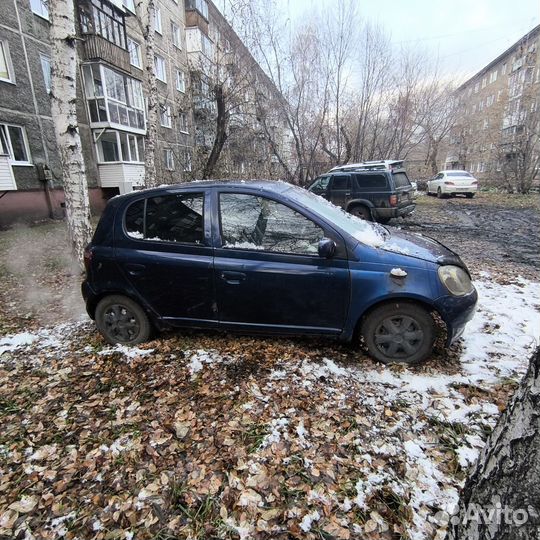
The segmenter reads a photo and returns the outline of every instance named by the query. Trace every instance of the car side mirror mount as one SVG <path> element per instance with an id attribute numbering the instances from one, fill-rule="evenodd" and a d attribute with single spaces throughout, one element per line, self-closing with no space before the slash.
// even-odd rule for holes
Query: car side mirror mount
<path id="1" fill-rule="evenodd" d="M 320 257 L 328 259 L 332 258 L 335 254 L 336 250 L 336 243 L 332 239 L 328 238 L 324 238 L 319 241 L 318 246 L 318 253 Z"/>

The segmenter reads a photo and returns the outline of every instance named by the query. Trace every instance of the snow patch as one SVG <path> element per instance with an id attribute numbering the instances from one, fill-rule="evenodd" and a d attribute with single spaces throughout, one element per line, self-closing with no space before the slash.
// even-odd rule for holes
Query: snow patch
<path id="1" fill-rule="evenodd" d="M 400 268 L 393 268 L 390 272 L 391 275 L 397 277 L 405 277 L 407 276 L 407 272 Z"/>

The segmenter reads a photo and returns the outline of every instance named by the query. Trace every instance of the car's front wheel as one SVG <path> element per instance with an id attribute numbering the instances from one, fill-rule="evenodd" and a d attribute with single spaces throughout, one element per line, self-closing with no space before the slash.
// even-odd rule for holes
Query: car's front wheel
<path id="1" fill-rule="evenodd" d="M 129 298 L 121 295 L 111 295 L 102 299 L 97 305 L 95 315 L 95 319 L 98 329 L 108 343 L 113 344 L 133 345 L 141 343 L 148 340 L 152 331 L 152 327 L 148 317 L 144 310 L 135 302 Z"/>
<path id="2" fill-rule="evenodd" d="M 431 353 L 436 336 L 435 323 L 430 313 L 420 305 L 408 302 L 397 301 L 379 306 L 371 311 L 362 324 L 361 333 L 371 356 L 384 363 L 397 363 L 416 364 L 426 359 Z"/>
<path id="3" fill-rule="evenodd" d="M 475 194 L 476 193 L 470 192 L 472 193 L 466 193 L 466 197 L 469 198 L 473 198 Z"/>
<path id="4" fill-rule="evenodd" d="M 437 192 L 437 198 L 441 199 L 445 196 L 444 195 L 442 191 L 441 187 L 438 187 Z"/>
<path id="5" fill-rule="evenodd" d="M 361 219 L 369 221 L 372 221 L 372 216 L 370 210 L 370 209 L 365 206 L 361 205 L 357 205 L 349 209 L 349 213 Z"/>

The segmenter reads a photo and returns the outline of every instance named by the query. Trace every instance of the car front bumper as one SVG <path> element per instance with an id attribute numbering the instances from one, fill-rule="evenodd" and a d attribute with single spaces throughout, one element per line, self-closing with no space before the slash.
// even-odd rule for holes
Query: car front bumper
<path id="1" fill-rule="evenodd" d="M 449 295 L 438 298 L 433 305 L 437 310 L 447 325 L 447 347 L 454 342 L 462 335 L 466 325 L 473 317 L 475 313 L 477 304 L 478 296 L 476 289 L 467 295 L 460 297 Z"/>

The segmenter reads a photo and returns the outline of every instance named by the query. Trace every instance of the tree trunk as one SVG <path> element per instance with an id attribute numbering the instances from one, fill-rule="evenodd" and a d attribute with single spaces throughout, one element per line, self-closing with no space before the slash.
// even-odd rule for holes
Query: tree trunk
<path id="1" fill-rule="evenodd" d="M 446 540 L 527 540 L 539 538 L 540 524 L 540 348 L 538 348 L 531 359 L 528 371 L 506 410 L 501 416 L 463 489 L 459 507 L 459 514 L 452 519 Z"/>
<path id="2" fill-rule="evenodd" d="M 59 150 L 62 167 L 62 172 L 68 233 L 73 252 L 82 270 L 84 248 L 91 238 L 90 209 L 86 173 L 77 119 L 77 55 L 74 7 L 73 0 L 49 0 L 50 30 L 50 37 L 52 49 L 52 74 L 51 111 L 57 145 Z"/>
<path id="3" fill-rule="evenodd" d="M 227 137 L 227 128 L 229 115 L 226 111 L 226 106 L 224 93 L 222 84 L 215 84 L 214 91 L 217 106 L 216 129 L 216 134 L 211 152 L 206 163 L 202 174 L 202 178 L 205 179 L 209 178 L 213 175 L 215 167 L 219 158 Z"/>
<path id="4" fill-rule="evenodd" d="M 148 89 L 147 100 L 147 111 L 145 144 L 145 184 L 148 188 L 159 184 L 156 172 L 155 158 L 157 142 L 158 118 L 158 108 L 159 106 L 157 82 L 155 72 L 155 4 L 154 0 L 144 0 L 138 5 L 143 8 L 139 10 L 145 15 L 139 19 L 147 22 L 143 28 L 143 36 L 145 43 L 145 55 L 146 63 L 145 70 Z"/>

